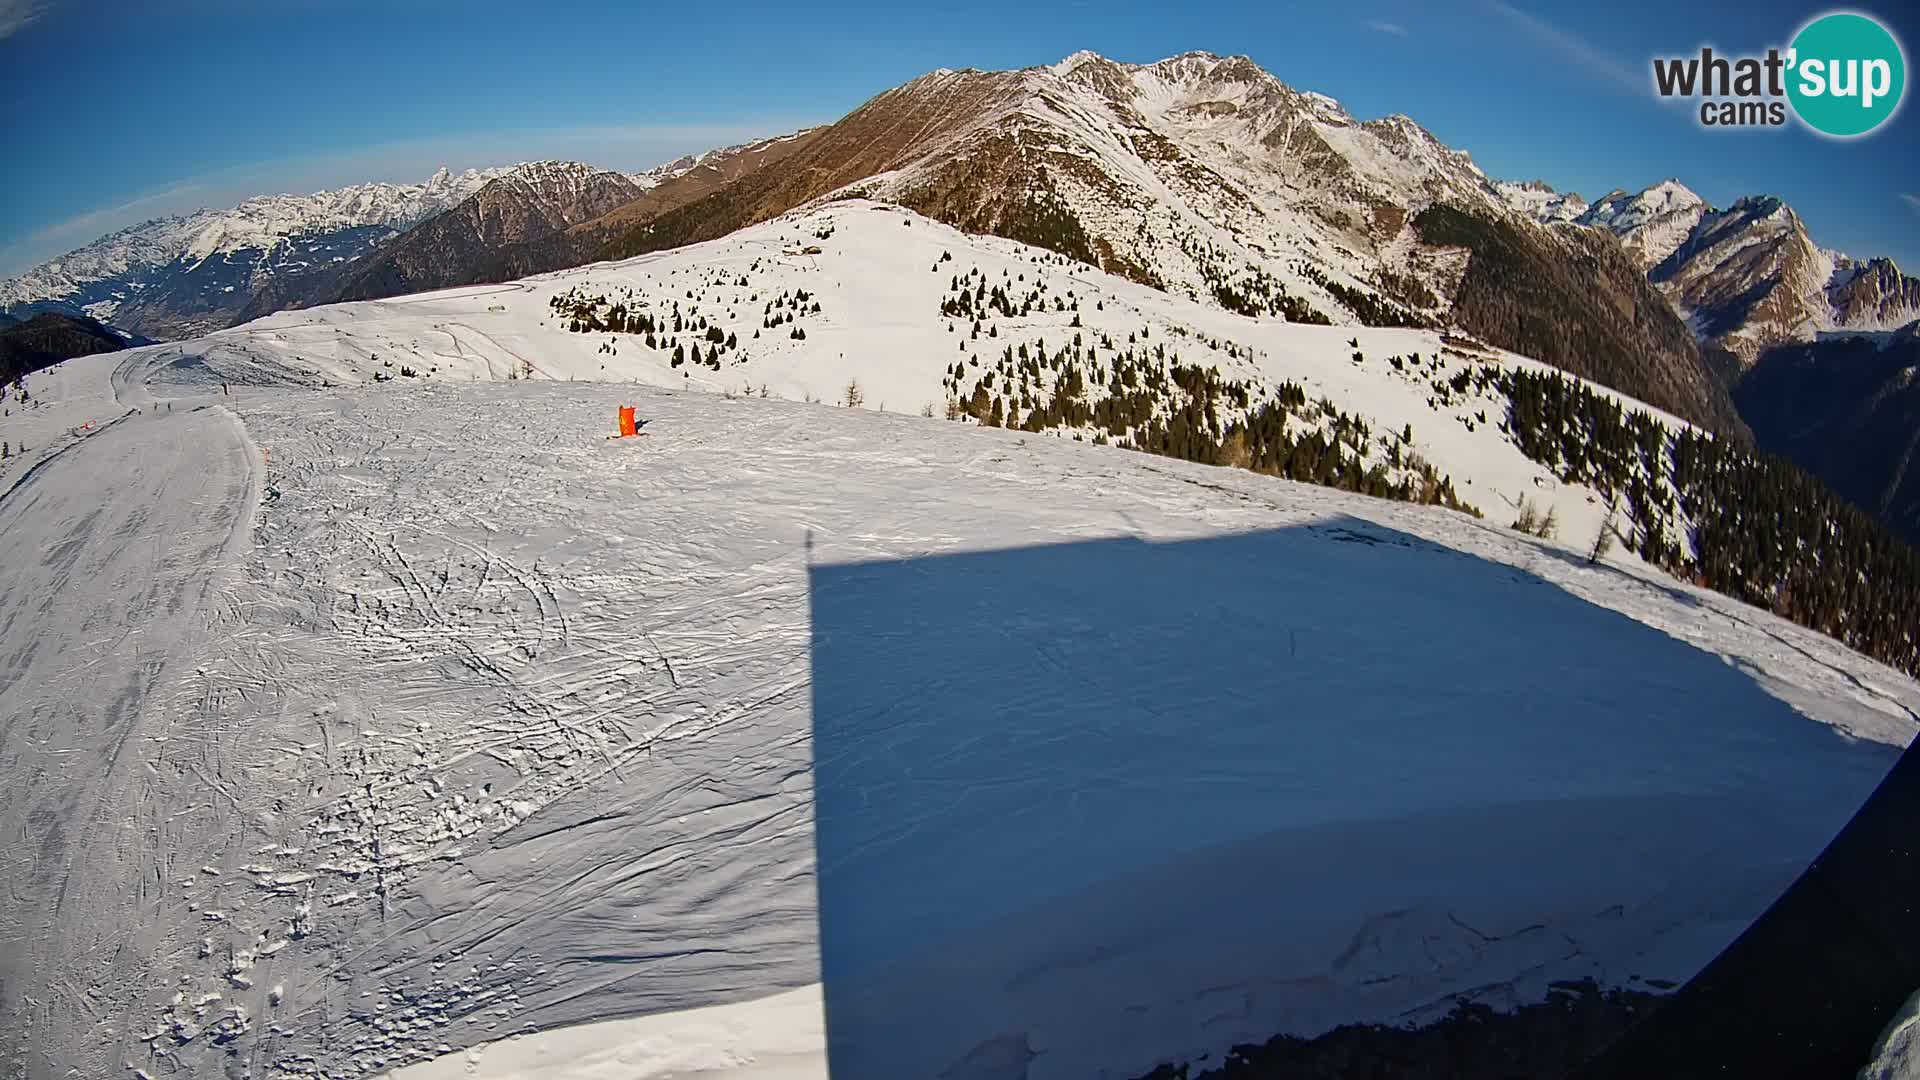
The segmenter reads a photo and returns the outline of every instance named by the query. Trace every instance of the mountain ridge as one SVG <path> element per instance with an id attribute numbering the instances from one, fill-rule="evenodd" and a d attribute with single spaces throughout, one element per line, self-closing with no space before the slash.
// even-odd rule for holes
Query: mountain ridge
<path id="1" fill-rule="evenodd" d="M 1417 213 L 1436 204 L 1531 226 L 1466 152 L 1448 147 L 1404 114 L 1360 122 L 1327 95 L 1291 88 L 1247 58 L 1192 51 L 1149 64 L 1123 64 L 1084 50 L 1057 63 L 1007 71 L 940 69 L 880 93 L 832 125 L 810 132 L 780 170 L 761 170 L 674 209 L 640 219 L 595 255 L 613 260 L 715 238 L 800 207 L 851 196 L 890 201 L 960 228 L 1035 244 L 1147 284 L 1251 315 L 1354 325 L 1440 325 L 1450 320 L 1471 252 L 1423 242 L 1409 225 Z M 1618 340 L 1629 354 L 1608 363 L 1633 377 L 1622 388 L 1718 430 L 1740 433 L 1737 412 L 1689 337 L 1658 331 L 1658 345 L 1631 328 Z M 1657 325 L 1671 318 L 1664 302 L 1646 297 L 1639 268 L 1594 261 L 1586 242 L 1541 231 L 1539 257 L 1564 266 L 1596 266 L 1632 324 Z M 1636 365 L 1672 369 L 1650 379 L 1631 375 Z"/>
<path id="2" fill-rule="evenodd" d="M 476 192 L 472 198 L 397 240 L 371 258 L 354 265 L 337 284 L 320 291 L 312 303 L 375 298 L 407 292 L 506 280 L 592 262 L 610 233 L 619 228 L 626 215 L 657 212 L 681 205 L 742 174 L 777 162 L 809 132 L 801 131 L 686 155 L 641 173 L 619 174 L 594 170 L 600 189 L 567 200 L 552 192 L 527 191 L 510 198 L 505 188 Z M 536 221 L 536 227 L 489 231 L 481 219 L 510 212 Z M 288 305 L 262 305 L 245 314 L 255 317 Z M 631 183 L 621 192 L 618 177 Z"/>
<path id="3" fill-rule="evenodd" d="M 275 279 L 302 279 L 324 273 L 335 264 L 360 257 L 412 225 L 454 205 L 506 170 L 471 170 L 455 175 L 443 167 L 421 184 L 366 183 L 300 195 L 259 195 L 226 209 L 206 209 L 132 225 L 0 283 L 0 308 L 19 316 L 51 309 L 105 319 L 147 336 L 163 338 L 190 335 L 226 326 L 254 292 Z"/>
<path id="4" fill-rule="evenodd" d="M 1890 257 L 1856 258 L 1819 246 L 1798 214 L 1780 196 L 1745 194 L 1726 207 L 1715 207 L 1673 178 L 1635 192 L 1618 189 L 1570 219 L 1547 212 L 1548 196 L 1510 197 L 1509 204 L 1545 224 L 1567 223 L 1603 229 L 1613 234 L 1687 320 L 1706 349 L 1720 356 L 1724 375 L 1734 382 L 1768 349 L 1812 342 L 1822 334 L 1891 332 L 1920 319 L 1920 279 L 1903 273 Z"/>
<path id="5" fill-rule="evenodd" d="M 559 233 L 632 202 L 661 178 L 649 177 L 640 182 L 628 175 L 578 163 L 549 161 L 524 164 L 489 182 L 457 205 L 424 222 L 345 269 L 346 280 L 316 298 L 321 302 L 376 298 L 516 276 L 528 271 L 499 256 L 503 251 Z"/>

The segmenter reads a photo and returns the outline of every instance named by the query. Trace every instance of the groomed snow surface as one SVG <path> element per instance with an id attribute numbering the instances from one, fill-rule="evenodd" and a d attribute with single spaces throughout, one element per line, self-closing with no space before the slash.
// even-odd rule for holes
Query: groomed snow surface
<path id="1" fill-rule="evenodd" d="M 195 343 L 75 360 L 27 380 L 37 403 L 0 419 L 0 434 L 31 449 L 0 476 L 0 767 L 7 889 L 0 911 L 9 1075 L 427 1077 L 824 1076 L 846 1077 L 1127 1077 L 1166 1061 L 1215 1062 L 1232 1044 L 1360 1021 L 1421 1023 L 1466 998 L 1504 1007 L 1542 999 L 1555 979 L 1655 990 L 1683 982 L 1776 897 L 1849 817 L 1915 733 L 1920 686 L 1815 634 L 1625 560 L 1587 566 L 1584 533 L 1545 542 L 1503 528 L 1496 493 L 1536 484 L 1506 443 L 1447 426 L 1390 376 L 1354 373 L 1341 337 L 1181 307 L 1081 271 L 1123 322 L 1233 331 L 1267 372 L 1346 392 L 1384 427 L 1424 416 L 1433 457 L 1490 510 L 1487 520 L 1062 439 L 876 411 L 936 400 L 948 335 L 903 274 L 894 293 L 852 275 L 881 248 L 813 262 L 825 313 L 807 337 L 718 376 L 826 398 L 853 376 L 870 386 L 867 409 L 713 393 L 624 342 L 618 371 L 595 371 L 599 340 L 538 324 L 548 294 L 583 276 L 680 270 L 664 256 L 496 290 L 294 313 Z M 361 382 L 404 345 L 440 356 L 433 378 Z M 964 241 L 874 210 L 900 245 Z M 601 382 L 504 379 L 515 359 Z M 619 404 L 638 405 L 645 437 L 607 440 Z M 955 251 L 955 262 L 1025 257 L 996 240 Z"/>

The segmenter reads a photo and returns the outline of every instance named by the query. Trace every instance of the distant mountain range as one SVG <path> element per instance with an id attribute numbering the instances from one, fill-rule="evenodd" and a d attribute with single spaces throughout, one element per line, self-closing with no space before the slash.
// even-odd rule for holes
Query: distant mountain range
<path id="1" fill-rule="evenodd" d="M 527 273 L 510 255 L 516 249 L 630 202 L 678 168 L 678 162 L 651 173 L 629 175 L 572 162 L 545 161 L 522 164 L 500 172 L 464 199 L 352 260 L 340 261 L 319 275 L 264 282 L 233 320 L 241 323 L 275 311 L 343 300 L 379 298 L 485 281 L 505 280 Z"/>
<path id="2" fill-rule="evenodd" d="M 632 202 L 657 181 L 656 177 L 633 178 L 575 163 L 543 162 L 520 166 L 493 181 L 449 211 L 427 221 L 351 267 L 336 299 L 370 299 L 514 275 L 511 265 L 489 266 L 496 252 L 560 232 Z"/>
<path id="3" fill-rule="evenodd" d="M 1920 386 L 1915 386 L 1920 363 L 1920 282 L 1884 258 L 1860 260 L 1817 246 L 1798 214 L 1775 196 L 1749 196 L 1719 210 L 1671 178 L 1633 195 L 1617 190 L 1589 206 L 1577 195 L 1556 193 L 1544 185 L 1513 185 L 1504 190 L 1511 205 L 1550 225 L 1596 226 L 1612 233 L 1686 319 L 1718 375 L 1731 387 L 1739 413 L 1761 448 L 1784 456 L 1812 472 L 1912 542 L 1920 542 Z"/>
<path id="4" fill-rule="evenodd" d="M 422 184 L 371 183 L 305 195 L 262 195 L 230 208 L 157 219 L 121 230 L 0 284 L 0 311 L 19 319 L 44 311 L 84 315 L 151 338 L 173 339 L 202 334 L 279 310 L 357 298 L 379 297 L 513 277 L 573 264 L 605 239 L 575 245 L 554 241 L 555 235 L 629 207 L 675 205 L 673 194 L 649 202 L 645 196 L 664 182 L 699 172 L 678 189 L 691 195 L 727 173 L 716 166 L 745 147 L 685 157 L 643 173 L 626 174 L 572 162 L 542 161 L 454 174 L 442 169 Z"/>
<path id="5" fill-rule="evenodd" d="M 1498 181 L 1404 115 L 1359 122 L 1330 97 L 1289 87 L 1248 59 L 1195 52 L 1140 66 L 1083 52 L 1049 65 L 1013 71 L 940 70 L 879 94 L 835 124 L 690 157 L 635 175 L 560 161 L 435 176 L 422 185 L 372 184 L 306 196 L 275 196 L 126 229 L 0 285 L 0 309 L 18 315 L 47 309 L 89 314 L 153 338 L 191 335 L 287 308 L 504 280 L 711 239 L 815 201 L 857 195 L 895 202 L 963 229 L 1029 242 L 1168 291 L 1249 315 L 1338 324 L 1452 326 L 1606 384 L 1710 429 L 1744 439 L 1752 435 L 1731 389 L 1773 348 L 1813 344 L 1824 335 L 1892 332 L 1920 318 L 1920 283 L 1884 259 L 1859 260 L 1818 247 L 1793 209 L 1767 195 L 1716 209 L 1675 179 L 1589 202 L 1544 184 Z"/>
<path id="6" fill-rule="evenodd" d="M 0 284 L 0 309 L 19 316 L 47 310 L 84 314 L 149 337 L 165 339 L 189 336 L 230 325 L 257 293 L 270 287 L 290 296 L 339 265 L 360 258 L 407 229 L 458 204 L 505 171 L 496 169 L 451 175 L 444 169 L 421 184 L 372 183 L 306 195 L 273 195 L 250 199 L 233 208 L 158 219 L 124 229 Z"/>
<path id="7" fill-rule="evenodd" d="M 1736 375 L 1752 366 L 1766 349 L 1815 341 L 1819 335 L 1894 331 L 1920 319 L 1920 279 L 1902 274 L 1890 259 L 1859 260 L 1818 246 L 1797 214 L 1776 196 L 1745 196 L 1722 210 L 1713 207 L 1678 181 L 1669 179 L 1635 194 L 1617 190 L 1588 206 L 1575 194 L 1561 195 L 1539 184 L 1504 187 L 1510 205 L 1544 223 L 1596 226 L 1612 232 L 1687 320 L 1705 347 Z"/>

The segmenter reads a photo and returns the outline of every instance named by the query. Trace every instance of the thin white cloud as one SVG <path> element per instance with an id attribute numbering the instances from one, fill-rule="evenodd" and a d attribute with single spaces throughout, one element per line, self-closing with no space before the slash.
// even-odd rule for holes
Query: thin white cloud
<path id="1" fill-rule="evenodd" d="M 1580 36 L 1550 23 L 1501 0 L 1482 0 L 1484 6 L 1507 19 L 1544 46 L 1553 50 L 1613 88 L 1637 95 L 1647 95 L 1650 83 L 1648 76 Z"/>
<path id="2" fill-rule="evenodd" d="M 117 205 L 95 209 L 39 229 L 0 249 L 0 276 L 17 273 L 61 253 L 86 244 L 116 229 L 188 208 L 195 193 L 203 190 L 199 183 L 183 183 Z"/>
<path id="3" fill-rule="evenodd" d="M 188 181 L 114 206 L 102 208 L 74 217 L 43 230 L 39 234 L 87 232 L 143 212 L 151 212 L 162 204 L 178 204 L 181 200 L 202 190 L 202 185 Z"/>
<path id="4" fill-rule="evenodd" d="M 1408 36 L 1408 30 L 1401 24 L 1378 19 L 1369 19 L 1366 24 L 1370 29 L 1382 33 L 1403 38 Z"/>
<path id="5" fill-rule="evenodd" d="M 1906 203 L 1917 211 L 1920 211 L 1920 195 L 1912 194 L 1902 194 L 1901 197 Z"/>
<path id="6" fill-rule="evenodd" d="M 4 39 L 18 32 L 44 14 L 46 6 L 44 0 L 0 0 L 0 39 Z"/>

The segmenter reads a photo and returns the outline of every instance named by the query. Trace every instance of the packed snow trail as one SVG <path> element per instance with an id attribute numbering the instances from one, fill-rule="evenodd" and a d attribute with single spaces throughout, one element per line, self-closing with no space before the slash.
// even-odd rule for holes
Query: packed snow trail
<path id="1" fill-rule="evenodd" d="M 205 778 L 204 801 L 188 806 L 152 797 L 172 779 L 157 773 L 153 747 L 172 738 L 196 739 L 175 696 L 183 671 L 231 615 L 218 607 L 218 583 L 238 564 L 253 503 L 253 450 L 233 415 L 223 407 L 179 404 L 155 413 L 150 404 L 62 444 L 16 476 L 0 504 L 0 533 L 9 548 L 0 565 L 0 751 L 0 859 L 8 884 L 0 914 L 0 997 L 12 1036 L 0 1060 L 30 1076 L 45 1075 L 124 1023 L 129 993 L 150 977 L 156 942 L 181 930 L 165 886 L 193 837 L 214 828 L 237 809 L 223 800 L 217 758 L 191 766 Z M 75 398 L 92 407 L 108 403 L 97 380 Z"/>

